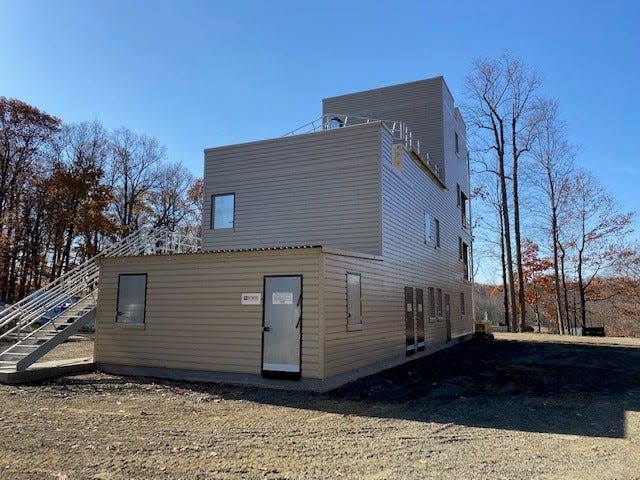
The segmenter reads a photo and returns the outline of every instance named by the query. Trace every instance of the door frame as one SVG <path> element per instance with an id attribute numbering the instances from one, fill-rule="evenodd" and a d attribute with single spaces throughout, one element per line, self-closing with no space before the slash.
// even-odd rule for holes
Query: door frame
<path id="1" fill-rule="evenodd" d="M 452 338 L 451 313 L 451 299 L 450 294 L 444 294 L 444 308 L 446 336 L 446 341 L 447 343 L 451 342 Z"/>
<path id="2" fill-rule="evenodd" d="M 263 297 L 261 331 L 261 357 L 260 361 L 261 369 L 261 376 L 269 378 L 301 379 L 302 370 L 302 339 L 304 310 L 303 309 L 304 298 L 303 281 L 303 274 L 279 274 L 277 275 L 263 275 L 263 286 L 262 293 Z M 299 372 L 280 372 L 264 369 L 264 346 L 265 310 L 267 299 L 265 294 L 267 278 L 282 278 L 284 277 L 295 277 L 300 279 L 300 314 L 299 337 Z"/>

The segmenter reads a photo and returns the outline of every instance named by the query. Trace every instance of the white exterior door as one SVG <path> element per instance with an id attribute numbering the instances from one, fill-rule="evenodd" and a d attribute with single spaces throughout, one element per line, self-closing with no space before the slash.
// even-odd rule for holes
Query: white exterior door
<path id="1" fill-rule="evenodd" d="M 301 340 L 302 318 L 302 276 L 274 276 L 265 278 L 264 297 L 263 345 L 262 372 L 266 375 L 278 375 L 299 377 L 301 370 Z"/>

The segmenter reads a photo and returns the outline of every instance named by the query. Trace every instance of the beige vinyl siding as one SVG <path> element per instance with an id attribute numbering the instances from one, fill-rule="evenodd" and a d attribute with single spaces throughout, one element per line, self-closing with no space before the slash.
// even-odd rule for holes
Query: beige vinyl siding
<path id="1" fill-rule="evenodd" d="M 405 122 L 414 135 L 420 139 L 421 152 L 430 154 L 431 159 L 440 167 L 444 179 L 445 169 L 443 126 L 443 112 L 442 101 L 444 92 L 450 95 L 442 77 L 437 77 L 429 79 L 354 93 L 323 99 L 323 113 L 330 113 L 347 114 L 372 118 Z"/>
<path id="2" fill-rule="evenodd" d="M 203 233 L 203 249 L 207 251 L 224 249 L 306 245 L 321 245 L 336 248 L 378 254 L 381 249 L 380 219 L 381 215 L 379 153 L 380 124 L 364 125 L 206 150 Z M 235 192 L 235 225 L 233 230 L 211 230 L 211 195 Z"/>
<path id="3" fill-rule="evenodd" d="M 435 182 L 415 157 L 404 151 L 402 171 L 392 165 L 392 140 L 389 134 L 381 131 L 383 248 L 382 260 L 378 260 L 336 255 L 323 255 L 324 281 L 325 361 L 325 376 L 330 377 L 381 362 L 404 358 L 405 351 L 404 287 L 422 288 L 427 303 L 429 286 L 450 296 L 452 338 L 461 337 L 471 332 L 471 316 L 460 314 L 460 292 L 464 292 L 467 299 L 471 299 L 471 284 L 463 280 L 462 262 L 458 260 L 458 237 L 469 234 L 461 231 L 460 212 L 457 206 L 455 185 L 462 178 L 453 176 L 449 181 L 455 187 L 444 189 Z M 362 330 L 348 331 L 346 324 L 346 275 L 348 271 L 362 274 Z M 446 326 L 444 318 L 433 321 L 428 320 L 428 306 L 425 305 L 425 342 L 427 346 L 440 344 L 446 341 Z M 439 249 L 424 242 L 424 212 L 429 212 L 439 219 L 441 242 Z"/>
<path id="4" fill-rule="evenodd" d="M 391 145 L 387 140 L 383 145 L 382 160 L 383 194 L 383 254 L 395 286 L 398 299 L 402 298 L 404 286 L 441 288 L 444 294 L 450 294 L 452 337 L 464 335 L 471 331 L 470 317 L 461 318 L 459 300 L 461 291 L 471 299 L 471 283 L 464 281 L 463 265 L 459 258 L 458 237 L 462 236 L 464 241 L 470 242 L 470 233 L 461 227 L 460 210 L 457 205 L 455 184 L 459 182 L 468 186 L 467 181 L 452 174 L 447 183 L 450 187 L 443 189 L 435 182 L 411 155 L 405 153 L 402 172 L 393 167 L 391 160 Z M 431 212 L 439 219 L 441 240 L 438 248 L 423 242 L 423 211 Z M 427 344 L 439 343 L 446 340 L 446 326 L 444 320 L 426 323 L 425 337 Z"/>
<path id="5" fill-rule="evenodd" d="M 389 274 L 385 261 L 348 256 L 324 254 L 325 284 L 324 292 L 325 336 L 325 372 L 328 377 L 348 372 L 389 359 L 404 355 L 404 328 L 403 317 L 398 315 L 398 309 L 402 309 L 402 300 L 398 301 L 393 289 L 388 288 L 387 279 Z M 361 273 L 361 311 L 362 327 L 359 331 L 347 329 L 346 306 L 346 272 Z"/>
<path id="6" fill-rule="evenodd" d="M 262 305 L 241 305 L 241 293 L 263 293 L 263 279 L 265 275 L 303 275 L 302 372 L 302 376 L 308 378 L 323 378 L 320 349 L 322 334 L 319 329 L 319 262 L 320 248 L 291 250 L 116 258 L 101 259 L 100 289 L 96 327 L 95 361 L 100 364 L 154 367 L 251 374 L 261 374 L 262 332 Z M 144 273 L 148 274 L 145 323 L 144 328 L 128 327 L 115 324 L 118 276 L 124 273 Z"/>

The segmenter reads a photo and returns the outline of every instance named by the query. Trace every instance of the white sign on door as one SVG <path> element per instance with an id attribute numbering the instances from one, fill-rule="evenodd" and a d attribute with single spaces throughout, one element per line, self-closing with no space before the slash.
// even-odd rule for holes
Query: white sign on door
<path id="1" fill-rule="evenodd" d="M 242 293 L 241 298 L 241 304 L 244 305 L 260 305 L 261 303 L 261 293 Z"/>
<path id="2" fill-rule="evenodd" d="M 273 292 L 272 297 L 272 305 L 289 305 L 293 304 L 293 292 Z"/>

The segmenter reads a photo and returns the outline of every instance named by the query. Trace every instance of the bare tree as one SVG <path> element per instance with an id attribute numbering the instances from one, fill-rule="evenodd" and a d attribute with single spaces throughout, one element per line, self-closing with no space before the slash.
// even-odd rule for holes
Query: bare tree
<path id="1" fill-rule="evenodd" d="M 179 163 L 161 166 L 158 172 L 157 186 L 149 192 L 150 216 L 151 224 L 155 227 L 160 226 L 164 226 L 174 230 L 182 226 L 189 216 L 191 212 L 191 206 L 187 194 L 194 181 L 193 175 Z"/>
<path id="2" fill-rule="evenodd" d="M 564 127 L 558 116 L 557 101 L 549 100 L 544 102 L 540 105 L 541 117 L 539 128 L 539 133 L 532 147 L 532 154 L 534 161 L 534 173 L 529 179 L 538 189 L 546 199 L 548 207 L 547 216 L 549 224 L 548 229 L 550 239 L 553 263 L 553 273 L 556 310 L 560 333 L 564 333 L 565 328 L 568 324 L 568 314 L 566 302 L 563 302 L 560 268 L 561 246 L 559 216 L 563 198 L 567 194 L 574 168 L 574 148 L 567 142 Z"/>
<path id="3" fill-rule="evenodd" d="M 165 157 L 165 148 L 154 138 L 143 135 L 139 135 L 126 128 L 122 127 L 114 132 L 111 139 L 111 156 L 109 168 L 109 182 L 113 189 L 113 211 L 118 223 L 121 234 L 125 235 L 137 229 L 144 224 L 149 213 L 148 195 L 158 185 L 159 177 L 158 168 L 161 162 Z"/>
<path id="4" fill-rule="evenodd" d="M 520 322 L 520 329 L 524 332 L 526 325 L 526 305 L 525 284 L 523 272 L 520 207 L 519 163 L 523 154 L 530 151 L 532 144 L 538 133 L 538 126 L 540 119 L 538 102 L 536 96 L 540 83 L 536 74 L 520 61 L 508 55 L 503 55 L 502 60 L 504 62 L 509 85 L 511 114 L 510 115 L 510 126 L 512 162 L 512 168 L 511 173 L 515 247 L 518 284 L 518 291 Z"/>
<path id="5" fill-rule="evenodd" d="M 481 168 L 498 176 L 499 183 L 501 212 L 505 251 L 505 260 L 504 264 L 508 281 L 511 315 L 508 323 L 513 331 L 517 330 L 517 325 L 513 316 L 516 310 L 510 218 L 505 161 L 507 142 L 507 135 L 505 131 L 509 124 L 509 105 L 510 83 L 509 72 L 502 58 L 501 60 L 479 60 L 474 62 L 473 69 L 466 81 L 469 101 L 466 107 L 466 117 L 473 130 L 473 135 L 479 152 L 495 156 L 489 161 L 480 156 Z"/>
<path id="6" fill-rule="evenodd" d="M 628 234 L 632 231 L 631 227 L 634 213 L 623 213 L 619 211 L 613 199 L 598 183 L 593 176 L 581 170 L 574 178 L 569 193 L 573 209 L 570 213 L 574 226 L 571 244 L 575 250 L 574 263 L 576 271 L 582 326 L 586 327 L 587 310 L 586 306 L 594 281 L 604 275 L 615 276 L 617 270 L 633 253 L 626 243 Z M 598 299 L 596 294 L 593 299 Z"/>

